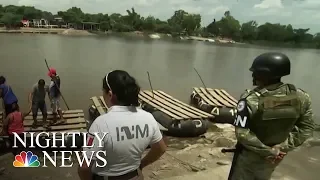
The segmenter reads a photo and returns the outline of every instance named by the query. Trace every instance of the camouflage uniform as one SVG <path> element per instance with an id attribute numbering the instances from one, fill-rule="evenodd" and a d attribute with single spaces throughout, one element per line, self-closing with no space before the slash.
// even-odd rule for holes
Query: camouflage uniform
<path id="1" fill-rule="evenodd" d="M 279 146 L 282 152 L 288 152 L 301 145 L 305 140 L 311 136 L 314 129 L 313 113 L 311 107 L 311 101 L 309 95 L 300 89 L 295 89 L 294 85 L 278 83 L 266 87 L 262 89 L 255 89 L 244 93 L 238 103 L 237 110 L 237 115 L 234 124 L 236 127 L 235 131 L 238 143 L 242 145 L 243 149 L 237 157 L 231 180 L 270 180 L 273 172 L 278 164 L 273 164 L 265 159 L 269 156 L 277 156 L 279 150 L 271 148 L 274 146 Z"/>

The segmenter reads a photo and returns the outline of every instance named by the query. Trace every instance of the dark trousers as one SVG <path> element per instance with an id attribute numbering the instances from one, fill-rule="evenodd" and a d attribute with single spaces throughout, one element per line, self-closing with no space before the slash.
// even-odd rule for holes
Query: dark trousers
<path id="1" fill-rule="evenodd" d="M 42 113 L 44 119 L 46 120 L 47 116 L 47 110 L 46 106 L 45 101 L 42 101 L 38 102 L 32 102 L 32 108 L 33 118 L 36 119 L 38 114 L 38 113 L 39 108 Z"/>
<path id="2" fill-rule="evenodd" d="M 11 149 L 12 154 L 15 156 L 19 154 L 20 154 L 21 151 L 25 150 L 25 147 L 21 144 L 19 140 L 16 140 L 16 146 L 18 147 L 14 148 L 13 145 L 14 147 L 14 135 L 9 135 L 9 138 Z M 24 134 L 18 134 L 21 139 L 23 140 L 24 138 Z"/>

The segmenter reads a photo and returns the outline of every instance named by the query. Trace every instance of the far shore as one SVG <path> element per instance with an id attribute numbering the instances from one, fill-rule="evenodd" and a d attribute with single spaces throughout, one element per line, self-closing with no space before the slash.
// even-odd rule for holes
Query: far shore
<path id="1" fill-rule="evenodd" d="M 85 30 L 66 29 L 64 28 L 28 28 L 12 29 L 0 28 L 0 33 L 26 33 L 43 34 L 52 34 L 69 35 L 95 35 Z"/>
<path id="2" fill-rule="evenodd" d="M 73 29 L 57 28 L 28 28 L 12 29 L 0 28 L 0 33 L 19 33 L 24 34 L 22 33 L 35 34 L 48 34 L 69 35 L 77 35 L 81 36 L 96 35 L 105 35 L 112 34 L 114 33 L 109 31 L 107 32 L 96 31 L 80 30 Z M 130 32 L 118 33 L 120 34 L 132 36 L 139 37 L 147 36 L 152 39 L 173 38 L 170 34 L 165 34 L 149 32 L 132 31 L 134 32 Z M 202 41 L 207 42 L 228 43 L 237 43 L 233 41 L 233 40 L 217 38 L 206 38 L 195 36 L 177 36 L 179 37 L 174 37 L 181 40 L 187 40 Z"/>

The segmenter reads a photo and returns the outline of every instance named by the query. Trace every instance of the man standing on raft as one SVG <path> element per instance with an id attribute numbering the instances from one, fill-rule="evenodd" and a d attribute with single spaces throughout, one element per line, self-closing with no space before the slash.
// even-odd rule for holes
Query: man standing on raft
<path id="1" fill-rule="evenodd" d="M 61 95 L 60 88 L 60 78 L 58 74 L 57 76 L 56 69 L 52 68 L 50 68 L 48 74 L 48 75 L 51 79 L 51 82 L 49 86 L 49 96 L 51 104 L 51 106 L 53 114 L 53 123 L 57 123 L 57 114 L 59 114 L 60 118 L 61 121 L 58 123 L 65 123 L 65 119 L 63 117 L 62 111 L 60 107 L 60 99 Z"/>
<path id="2" fill-rule="evenodd" d="M 29 96 L 29 98 L 32 102 L 32 109 L 33 119 L 34 121 L 32 125 L 33 128 L 37 128 L 38 121 L 37 120 L 38 110 L 40 109 L 42 113 L 43 117 L 43 127 L 45 128 L 49 128 L 48 124 L 47 123 L 47 111 L 45 99 L 46 95 L 47 92 L 49 96 L 49 86 L 44 83 L 46 82 L 42 79 L 40 79 L 37 84 L 34 85 L 32 89 L 32 91 Z"/>

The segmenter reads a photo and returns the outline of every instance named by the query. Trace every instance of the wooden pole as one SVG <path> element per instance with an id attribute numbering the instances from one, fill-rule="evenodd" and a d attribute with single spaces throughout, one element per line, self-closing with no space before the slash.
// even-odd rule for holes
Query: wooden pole
<path id="1" fill-rule="evenodd" d="M 154 95 L 153 88 L 151 82 L 150 75 L 148 71 L 147 71 L 149 83 L 152 91 L 152 95 L 154 99 Z"/>
<path id="2" fill-rule="evenodd" d="M 198 75 L 203 85 L 207 92 L 207 90 L 206 86 L 200 75 L 196 69 L 195 67 L 194 69 L 195 71 Z"/>
<path id="3" fill-rule="evenodd" d="M 64 102 L 67 107 L 68 110 L 70 110 L 70 109 L 63 95 L 62 96 L 62 91 L 61 93 L 60 89 L 57 84 L 55 79 L 52 78 L 52 79 L 54 83 L 58 89 L 62 98 Z M 45 61 L 48 71 L 50 71 L 50 69 L 46 59 L 45 60 Z"/>

